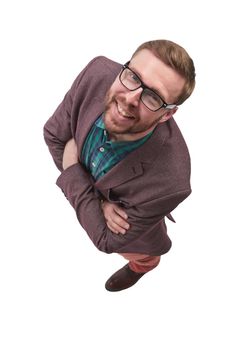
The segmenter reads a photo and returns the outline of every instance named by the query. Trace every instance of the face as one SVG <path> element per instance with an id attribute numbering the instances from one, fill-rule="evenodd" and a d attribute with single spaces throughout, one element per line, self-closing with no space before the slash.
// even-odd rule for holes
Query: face
<path id="1" fill-rule="evenodd" d="M 105 126 L 112 140 L 123 141 L 133 141 L 142 138 L 153 130 L 158 124 L 166 121 L 176 112 L 177 107 L 171 110 L 162 108 L 155 112 L 149 110 L 142 102 L 140 98 L 143 89 L 141 87 L 133 91 L 128 90 L 120 81 L 118 76 L 107 93 L 105 104 L 105 116 L 104 118 Z M 129 68 L 131 68 L 133 72 L 137 74 L 144 84 L 158 93 L 166 103 L 170 104 L 174 103 L 184 87 L 185 81 L 182 77 L 171 68 L 166 65 L 149 50 L 144 49 L 137 53 L 132 59 L 129 64 Z"/>

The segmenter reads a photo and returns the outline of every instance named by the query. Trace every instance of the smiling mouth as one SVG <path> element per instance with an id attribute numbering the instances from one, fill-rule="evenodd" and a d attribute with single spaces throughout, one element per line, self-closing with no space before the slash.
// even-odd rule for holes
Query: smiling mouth
<path id="1" fill-rule="evenodd" d="M 118 102 L 116 102 L 117 108 L 120 115 L 127 119 L 133 120 L 136 118 L 133 116 L 128 114 L 128 112 L 127 112 L 120 106 Z"/>

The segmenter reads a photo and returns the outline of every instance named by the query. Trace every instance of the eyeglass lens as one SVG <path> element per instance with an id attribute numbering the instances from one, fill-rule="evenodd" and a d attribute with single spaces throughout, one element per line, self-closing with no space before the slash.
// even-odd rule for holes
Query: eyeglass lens
<path id="1" fill-rule="evenodd" d="M 146 106 L 148 108 L 153 111 L 155 111 L 159 109 L 164 103 L 160 97 L 153 91 L 144 86 L 144 85 L 140 79 L 130 68 L 126 67 L 125 66 L 123 70 L 121 73 L 120 78 L 121 82 L 127 89 L 132 90 L 132 91 L 137 89 L 142 86 L 143 86 L 143 91 L 141 95 L 141 99 L 142 101 Z"/>

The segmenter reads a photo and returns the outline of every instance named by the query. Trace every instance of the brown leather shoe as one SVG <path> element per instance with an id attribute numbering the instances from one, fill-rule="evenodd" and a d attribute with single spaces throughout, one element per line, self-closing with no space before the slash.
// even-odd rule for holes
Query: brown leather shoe
<path id="1" fill-rule="evenodd" d="M 124 289 L 126 289 L 134 285 L 145 273 L 137 273 L 131 270 L 128 263 L 126 265 L 112 275 L 107 281 L 105 285 L 105 288 L 109 291 L 120 291 Z"/>

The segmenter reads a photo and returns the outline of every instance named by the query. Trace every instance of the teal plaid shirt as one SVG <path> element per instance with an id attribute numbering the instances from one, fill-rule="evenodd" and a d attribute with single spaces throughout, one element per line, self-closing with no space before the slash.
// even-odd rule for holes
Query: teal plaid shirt
<path id="1" fill-rule="evenodd" d="M 151 136 L 152 132 L 145 136 L 145 137 L 135 141 L 124 141 L 118 142 L 114 141 L 110 141 L 103 120 L 103 115 L 101 115 L 96 121 L 90 131 L 86 139 L 81 155 L 81 159 L 82 163 L 91 174 L 96 181 L 105 174 L 115 165 L 128 155 L 131 152 L 143 144 Z"/>

